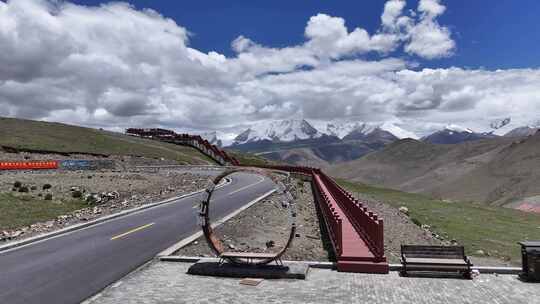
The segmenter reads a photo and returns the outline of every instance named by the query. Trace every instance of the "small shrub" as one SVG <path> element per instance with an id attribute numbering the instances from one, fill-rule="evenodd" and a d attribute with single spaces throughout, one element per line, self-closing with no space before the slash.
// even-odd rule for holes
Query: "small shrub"
<path id="1" fill-rule="evenodd" d="M 80 190 L 76 190 L 72 192 L 72 197 L 75 198 L 81 198 L 82 196 L 82 192 Z"/>
<path id="2" fill-rule="evenodd" d="M 20 188 L 22 185 L 23 184 L 19 181 L 15 181 L 13 185 L 14 188 Z"/>
<path id="3" fill-rule="evenodd" d="M 421 222 L 416 218 L 411 218 L 411 221 L 416 225 L 420 227 L 421 226 L 422 226 Z"/>
<path id="4" fill-rule="evenodd" d="M 12 191 L 18 191 L 18 189 L 14 187 L 13 186 Z"/>
<path id="5" fill-rule="evenodd" d="M 37 193 L 39 194 L 36 196 L 41 197 L 44 195 L 42 193 Z"/>
<path id="6" fill-rule="evenodd" d="M 33 190 L 37 190 L 37 186 L 32 186 L 31 185 L 30 190 L 35 191 Z"/>
<path id="7" fill-rule="evenodd" d="M 44 184 L 42 188 L 44 190 L 46 190 L 52 188 L 52 185 L 50 184 Z"/>
<path id="8" fill-rule="evenodd" d="M 52 200 L 53 197 L 51 193 L 47 193 L 44 198 L 44 200 Z"/>
<path id="9" fill-rule="evenodd" d="M 22 193 L 27 193 L 29 192 L 29 188 L 27 186 L 24 186 L 20 187 L 18 191 Z"/>

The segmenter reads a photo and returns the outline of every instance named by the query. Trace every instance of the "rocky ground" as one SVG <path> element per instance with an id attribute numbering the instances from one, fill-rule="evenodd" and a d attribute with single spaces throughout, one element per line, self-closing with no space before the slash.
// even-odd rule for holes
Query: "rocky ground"
<path id="1" fill-rule="evenodd" d="M 291 205 L 283 203 L 285 197 L 276 194 L 252 206 L 214 230 L 227 251 L 254 252 L 277 252 L 284 246 L 288 239 L 291 227 L 289 214 Z M 303 260 L 328 261 L 331 250 L 326 250 L 327 241 L 325 236 L 321 236 L 319 219 L 313 199 L 310 184 L 293 180 L 291 185 L 297 214 L 296 219 L 297 230 L 291 246 L 283 256 L 283 260 Z M 214 256 L 203 237 L 174 253 L 175 255 L 194 256 Z"/>
<path id="2" fill-rule="evenodd" d="M 455 240 L 449 239 L 442 235 L 439 235 L 430 231 L 430 226 L 426 225 L 417 226 L 409 217 L 407 208 L 403 208 L 397 209 L 383 202 L 378 201 L 367 195 L 360 193 L 352 193 L 355 197 L 366 204 L 370 210 L 372 210 L 384 219 L 384 227 L 385 249 L 386 255 L 390 263 L 399 263 L 400 259 L 400 244 L 427 245 L 459 245 Z M 515 266 L 507 261 L 495 258 L 485 257 L 470 257 L 473 264 L 481 266 L 487 265 L 490 266 Z"/>
<path id="3" fill-rule="evenodd" d="M 53 153 L 34 153 L 24 152 L 12 153 L 6 152 L 0 149 L 0 160 L 21 161 L 48 160 L 75 160 L 79 159 L 84 160 L 112 160 L 116 163 L 116 168 L 123 170 L 137 166 L 154 165 L 173 165 L 178 164 L 178 162 L 161 158 L 161 159 L 148 158 L 144 157 L 119 155 L 101 156 L 85 154 L 72 154 L 68 155 Z"/>
<path id="4" fill-rule="evenodd" d="M 10 241 L 29 237 L 63 228 L 67 226 L 91 220 L 124 210 L 159 201 L 168 198 L 196 191 L 207 186 L 209 181 L 209 176 L 174 171 L 174 169 L 146 170 L 131 170 L 87 171 L 64 171 L 60 170 L 42 171 L 8 171 L 0 172 L 0 193 L 9 193 L 15 196 L 24 196 L 37 200 L 45 200 L 47 195 L 51 195 L 53 201 L 82 200 L 84 208 L 67 214 L 60 215 L 53 219 L 23 227 L 0 231 L 0 241 Z M 18 192 L 22 188 L 26 188 L 27 192 Z"/>

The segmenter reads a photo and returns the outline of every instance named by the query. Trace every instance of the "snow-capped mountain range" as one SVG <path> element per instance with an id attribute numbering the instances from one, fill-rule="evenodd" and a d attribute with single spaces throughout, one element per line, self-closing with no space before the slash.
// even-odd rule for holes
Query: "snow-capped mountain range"
<path id="1" fill-rule="evenodd" d="M 419 137 L 417 135 L 411 132 L 405 130 L 395 124 L 391 122 L 377 123 L 346 122 L 334 121 L 326 124 L 325 132 L 326 134 L 335 136 L 341 139 L 352 133 L 361 133 L 365 135 L 368 135 L 378 129 L 392 133 L 395 136 L 400 139 L 407 138 L 411 138 L 416 139 Z"/>
<path id="2" fill-rule="evenodd" d="M 313 124 L 304 119 L 293 119 L 266 121 L 260 122 L 252 125 L 237 135 L 217 131 L 200 134 L 204 138 L 215 145 L 232 146 L 262 141 L 279 142 L 291 142 L 299 140 L 316 139 L 326 136 L 335 136 L 341 140 L 354 139 L 372 134 L 372 136 L 380 136 L 387 131 L 398 139 L 411 138 L 436 143 L 457 143 L 465 141 L 502 136 L 513 137 L 533 135 L 540 129 L 540 121 L 524 126 L 520 126 L 509 117 L 494 120 L 489 123 L 490 132 L 476 132 L 471 129 L 455 124 L 449 124 L 439 130 L 421 138 L 414 133 L 404 129 L 399 123 L 393 122 L 374 123 L 351 121 L 336 121 L 324 122 L 314 121 Z"/>
<path id="3" fill-rule="evenodd" d="M 324 135 L 316 129 L 309 123 L 305 120 L 301 119 L 289 119 L 287 120 L 273 121 L 254 124 L 235 138 L 233 145 L 236 145 L 265 140 L 287 142 L 308 139 L 319 138 Z"/>
<path id="4" fill-rule="evenodd" d="M 234 140 L 233 145 L 237 145 L 259 141 L 267 140 L 277 142 L 289 142 L 297 140 L 314 139 L 319 138 L 325 135 L 338 137 L 339 139 L 343 139 L 347 136 L 353 133 L 367 135 L 371 134 L 375 131 L 380 130 L 386 131 L 392 134 L 398 138 L 419 138 L 414 133 L 404 130 L 395 124 L 390 122 L 380 123 L 368 123 L 341 121 L 334 121 L 323 124 L 318 124 L 318 128 L 316 128 L 306 120 L 302 119 L 290 119 L 284 120 L 256 123 L 238 135 Z"/>

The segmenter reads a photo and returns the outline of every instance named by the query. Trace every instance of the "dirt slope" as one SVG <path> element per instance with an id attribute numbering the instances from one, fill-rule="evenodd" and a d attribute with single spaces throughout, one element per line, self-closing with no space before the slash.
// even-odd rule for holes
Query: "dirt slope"
<path id="1" fill-rule="evenodd" d="M 540 194 L 540 133 L 526 138 L 516 139 L 502 138 L 482 140 L 454 145 L 436 145 L 409 139 L 399 141 L 390 145 L 381 151 L 370 154 L 361 159 L 333 166 L 328 170 L 332 175 L 369 184 L 385 186 L 410 192 L 425 193 L 439 198 L 481 202 L 496 205 L 503 205 Z"/>

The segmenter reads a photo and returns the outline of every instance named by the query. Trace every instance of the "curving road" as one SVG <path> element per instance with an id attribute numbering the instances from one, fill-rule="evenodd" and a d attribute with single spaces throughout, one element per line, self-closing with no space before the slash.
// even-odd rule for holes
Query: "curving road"
<path id="1" fill-rule="evenodd" d="M 0 253 L 0 303 L 12 304 L 25 303 L 78 303 L 93 295 L 153 258 L 163 250 L 195 232 L 199 229 L 196 220 L 197 205 L 203 194 L 199 194 L 98 224 L 84 229 L 65 234 L 46 240 Z M 232 177 L 232 182 L 214 192 L 212 207 L 212 219 L 218 219 L 232 212 L 274 188 L 273 182 L 261 176 L 243 173 L 235 173 Z"/>

